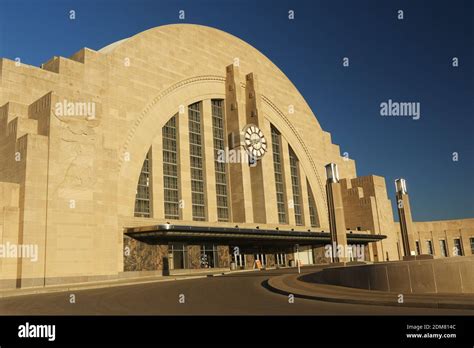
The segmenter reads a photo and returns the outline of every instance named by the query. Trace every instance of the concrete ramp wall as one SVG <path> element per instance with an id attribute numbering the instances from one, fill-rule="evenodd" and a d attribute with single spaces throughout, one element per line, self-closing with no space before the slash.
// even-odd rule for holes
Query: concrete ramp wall
<path id="1" fill-rule="evenodd" d="M 365 289 L 405 293 L 474 293 L 474 256 L 464 256 L 440 259 L 388 262 L 375 264 L 328 268 L 318 273 L 302 277 L 301 281 L 314 282 Z"/>

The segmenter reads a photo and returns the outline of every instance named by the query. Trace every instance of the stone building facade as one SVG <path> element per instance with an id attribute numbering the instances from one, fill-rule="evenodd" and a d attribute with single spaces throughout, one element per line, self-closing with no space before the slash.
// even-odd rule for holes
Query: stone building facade
<path id="1" fill-rule="evenodd" d="M 239 268 L 253 268 L 257 259 L 264 266 L 288 266 L 296 257 L 307 263 L 325 262 L 323 247 L 330 241 L 324 165 L 336 162 L 340 171 L 348 243 L 368 246 L 365 258 L 374 261 L 397 260 L 401 257 L 397 246 L 399 235 L 383 178 L 377 176 L 357 177 L 354 160 L 341 157 L 339 147 L 331 142 L 331 135 L 323 130 L 308 105 L 288 78 L 268 59 L 254 48 L 234 36 L 209 27 L 181 24 L 156 27 L 98 50 L 83 48 L 69 58 L 55 56 L 39 68 L 7 59 L 0 59 L 0 240 L 4 249 L 28 245 L 37 250 L 36 259 L 4 254 L 0 259 L 0 286 L 6 288 L 25 287 L 113 278 L 128 272 L 228 269 L 232 261 Z M 430 231 L 445 230 L 463 234 L 463 246 L 466 255 L 473 253 L 468 240 L 473 233 L 472 222 L 451 222 L 448 229 L 443 223 L 419 224 L 420 238 Z M 233 154 L 248 155 L 248 160 L 238 160 Z M 223 162 L 218 155 L 223 152 L 231 154 Z"/>
<path id="2" fill-rule="evenodd" d="M 433 255 L 434 258 L 438 258 L 458 256 L 467 256 L 474 255 L 474 219 L 460 219 L 458 220 L 445 220 L 439 221 L 417 222 L 413 222 L 414 228 L 413 239 L 415 243 L 416 255 L 425 254 Z M 400 231 L 400 225 L 394 224 L 398 232 Z"/>

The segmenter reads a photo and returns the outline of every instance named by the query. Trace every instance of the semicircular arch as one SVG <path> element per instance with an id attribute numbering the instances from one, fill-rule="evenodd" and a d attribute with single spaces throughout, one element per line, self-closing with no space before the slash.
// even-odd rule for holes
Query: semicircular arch
<path id="1" fill-rule="evenodd" d="M 179 111 L 179 105 L 188 105 L 201 100 L 216 98 L 225 99 L 225 77 L 216 75 L 203 75 L 183 80 L 169 87 L 150 101 L 140 113 L 130 129 L 121 148 L 118 164 L 119 169 L 118 188 L 119 202 L 118 213 L 122 216 L 133 216 L 136 185 L 144 159 L 155 137 L 169 119 Z M 263 114 L 281 133 L 292 147 L 299 159 L 314 194 L 321 224 L 324 225 L 327 219 L 327 211 L 325 191 L 316 163 L 313 159 L 309 150 L 300 134 L 281 110 L 266 96 L 262 95 Z"/>

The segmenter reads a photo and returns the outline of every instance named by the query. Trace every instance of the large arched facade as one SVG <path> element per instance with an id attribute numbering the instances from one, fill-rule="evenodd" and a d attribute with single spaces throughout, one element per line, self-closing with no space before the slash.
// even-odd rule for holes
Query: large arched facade
<path id="1" fill-rule="evenodd" d="M 0 143 L 5 165 L 0 168 L 0 180 L 12 224 L 3 227 L 4 240 L 39 245 L 38 262 L 33 264 L 23 260 L 3 261 L 2 279 L 6 286 L 25 286 L 116 277 L 121 272 L 213 268 L 228 268 L 231 261 L 242 267 L 251 268 L 257 259 L 268 266 L 289 265 L 294 256 L 295 243 L 299 245 L 306 264 L 322 261 L 321 247 L 329 241 L 329 225 L 325 165 L 332 162 L 338 165 L 342 183 L 349 243 L 372 244 L 366 255 L 372 259 L 397 258 L 397 236 L 383 178 L 376 177 L 356 178 L 355 161 L 341 157 L 339 147 L 331 142 L 330 134 L 322 130 L 315 116 L 290 80 L 266 57 L 242 40 L 216 29 L 197 25 L 180 24 L 154 28 L 96 51 L 85 48 L 68 58 L 56 57 L 37 68 L 2 59 L 2 79 L 13 79 L 2 88 L 0 120 L 4 128 Z M 239 150 L 243 154 L 262 145 L 263 140 L 254 134 L 247 145 L 244 132 L 253 132 L 249 125 L 257 126 L 264 138 L 265 148 L 259 159 L 251 158 L 251 163 L 226 159 L 223 163 L 215 160 L 219 149 Z M 170 215 L 174 203 L 179 209 Z"/>
<path id="2" fill-rule="evenodd" d="M 123 146 L 123 158 L 118 159 L 120 170 L 118 187 L 119 195 L 127 198 L 121 208 L 120 213 L 125 216 L 129 216 L 133 213 L 135 197 L 135 189 L 134 184 L 137 180 L 145 157 L 154 140 L 159 134 L 170 117 L 179 113 L 179 106 L 186 106 L 199 102 L 213 100 L 225 100 L 225 77 L 211 76 L 201 76 L 179 83 L 179 90 L 173 90 L 167 95 L 161 95 L 153 100 L 151 104 L 144 109 L 143 116 L 139 118 L 134 126 L 127 135 L 128 140 Z M 278 129 L 287 143 L 292 145 L 295 152 L 301 163 L 306 178 L 314 189 L 317 208 L 322 212 L 323 225 L 328 226 L 324 183 L 320 177 L 313 159 L 305 144 L 301 142 L 299 132 L 288 125 L 288 121 L 281 111 L 264 99 L 264 104 L 262 108 L 268 136 L 270 133 L 270 124 Z M 168 115 L 168 117 L 162 117 L 158 115 Z"/>

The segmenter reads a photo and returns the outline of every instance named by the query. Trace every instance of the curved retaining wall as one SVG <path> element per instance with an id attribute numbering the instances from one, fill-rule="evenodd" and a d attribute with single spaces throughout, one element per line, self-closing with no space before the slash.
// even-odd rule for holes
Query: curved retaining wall
<path id="1" fill-rule="evenodd" d="M 305 276 L 300 279 L 309 282 L 316 282 L 364 289 L 406 293 L 474 293 L 474 256 L 469 256 L 438 259 L 392 262 L 374 264 L 327 268 L 320 272 Z"/>

